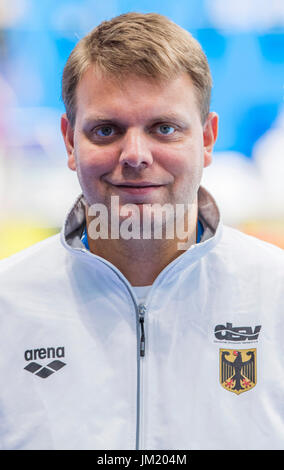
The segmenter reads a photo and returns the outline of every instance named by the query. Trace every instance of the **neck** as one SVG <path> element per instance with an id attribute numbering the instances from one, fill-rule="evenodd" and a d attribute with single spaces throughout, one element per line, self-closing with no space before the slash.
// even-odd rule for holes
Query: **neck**
<path id="1" fill-rule="evenodd" d="M 89 247 L 91 252 L 107 260 L 117 267 L 133 286 L 142 286 L 151 285 L 163 269 L 193 244 L 196 243 L 197 223 L 197 205 L 196 210 L 186 216 L 182 222 L 184 230 L 179 232 L 187 235 L 182 239 L 176 237 L 169 239 L 164 238 L 160 239 L 132 239 L 126 240 L 121 238 L 115 239 L 108 238 L 106 239 L 99 238 L 94 240 L 88 236 Z M 88 228 L 91 220 L 86 211 L 87 227 L 87 233 L 89 233 Z"/>

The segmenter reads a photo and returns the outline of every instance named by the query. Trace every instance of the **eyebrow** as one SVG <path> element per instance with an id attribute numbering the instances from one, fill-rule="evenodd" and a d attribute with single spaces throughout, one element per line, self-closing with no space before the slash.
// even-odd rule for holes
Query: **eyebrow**
<path id="1" fill-rule="evenodd" d="M 96 115 L 86 118 L 83 124 L 83 128 L 88 131 L 90 131 L 92 127 L 96 125 L 100 125 L 112 123 L 113 124 L 119 126 L 127 127 L 128 124 L 122 120 L 112 117 L 108 117 L 101 115 Z M 172 122 L 176 124 L 182 128 L 188 128 L 190 124 L 187 120 L 183 119 L 179 114 L 169 112 L 171 113 L 161 114 L 163 115 L 158 115 L 148 121 L 148 125 L 152 125 L 156 123 L 163 122 Z"/>
<path id="2" fill-rule="evenodd" d="M 158 122 L 173 122 L 180 126 L 180 127 L 185 128 L 189 127 L 189 123 L 190 124 L 188 120 L 184 119 L 179 115 L 175 113 L 169 113 L 161 115 L 160 115 L 149 121 L 153 123 Z"/>

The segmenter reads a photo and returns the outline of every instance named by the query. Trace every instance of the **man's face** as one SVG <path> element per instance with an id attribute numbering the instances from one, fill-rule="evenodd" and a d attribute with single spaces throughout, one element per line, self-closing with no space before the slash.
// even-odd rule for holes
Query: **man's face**
<path id="1" fill-rule="evenodd" d="M 72 170 L 76 170 L 83 193 L 89 206 L 95 203 L 104 203 L 109 209 L 112 196 L 119 196 L 120 205 L 130 203 L 138 205 L 158 203 L 162 205 L 166 203 L 177 203 L 190 204 L 195 202 L 202 175 L 203 168 L 211 163 L 211 154 L 217 134 L 217 116 L 214 112 L 210 114 L 204 126 L 202 125 L 196 95 L 196 91 L 189 76 L 185 73 L 174 79 L 162 82 L 156 82 L 134 76 L 127 76 L 123 83 L 100 77 L 96 72 L 94 67 L 90 67 L 83 76 L 77 88 L 77 110 L 74 130 L 69 124 L 65 115 L 62 118 L 62 131 L 68 153 L 68 165 Z"/>

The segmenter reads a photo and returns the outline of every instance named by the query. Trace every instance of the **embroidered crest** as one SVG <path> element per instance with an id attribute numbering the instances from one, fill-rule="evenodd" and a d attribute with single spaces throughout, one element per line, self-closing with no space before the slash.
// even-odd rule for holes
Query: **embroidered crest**
<path id="1" fill-rule="evenodd" d="M 220 382 L 223 388 L 231 392 L 238 394 L 251 390 L 256 384 L 257 379 L 256 374 L 256 349 L 243 349 L 239 350 L 231 349 L 220 349 Z"/>

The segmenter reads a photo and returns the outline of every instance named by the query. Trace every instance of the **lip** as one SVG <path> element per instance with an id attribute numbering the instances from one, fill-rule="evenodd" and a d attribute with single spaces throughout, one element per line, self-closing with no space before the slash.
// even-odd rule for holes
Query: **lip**
<path id="1" fill-rule="evenodd" d="M 159 184 L 148 182 L 127 182 L 123 183 L 116 183 L 118 184 L 110 183 L 110 184 L 120 191 L 125 192 L 131 194 L 147 194 L 153 191 L 157 190 L 163 186 L 165 186 L 163 184 Z"/>

